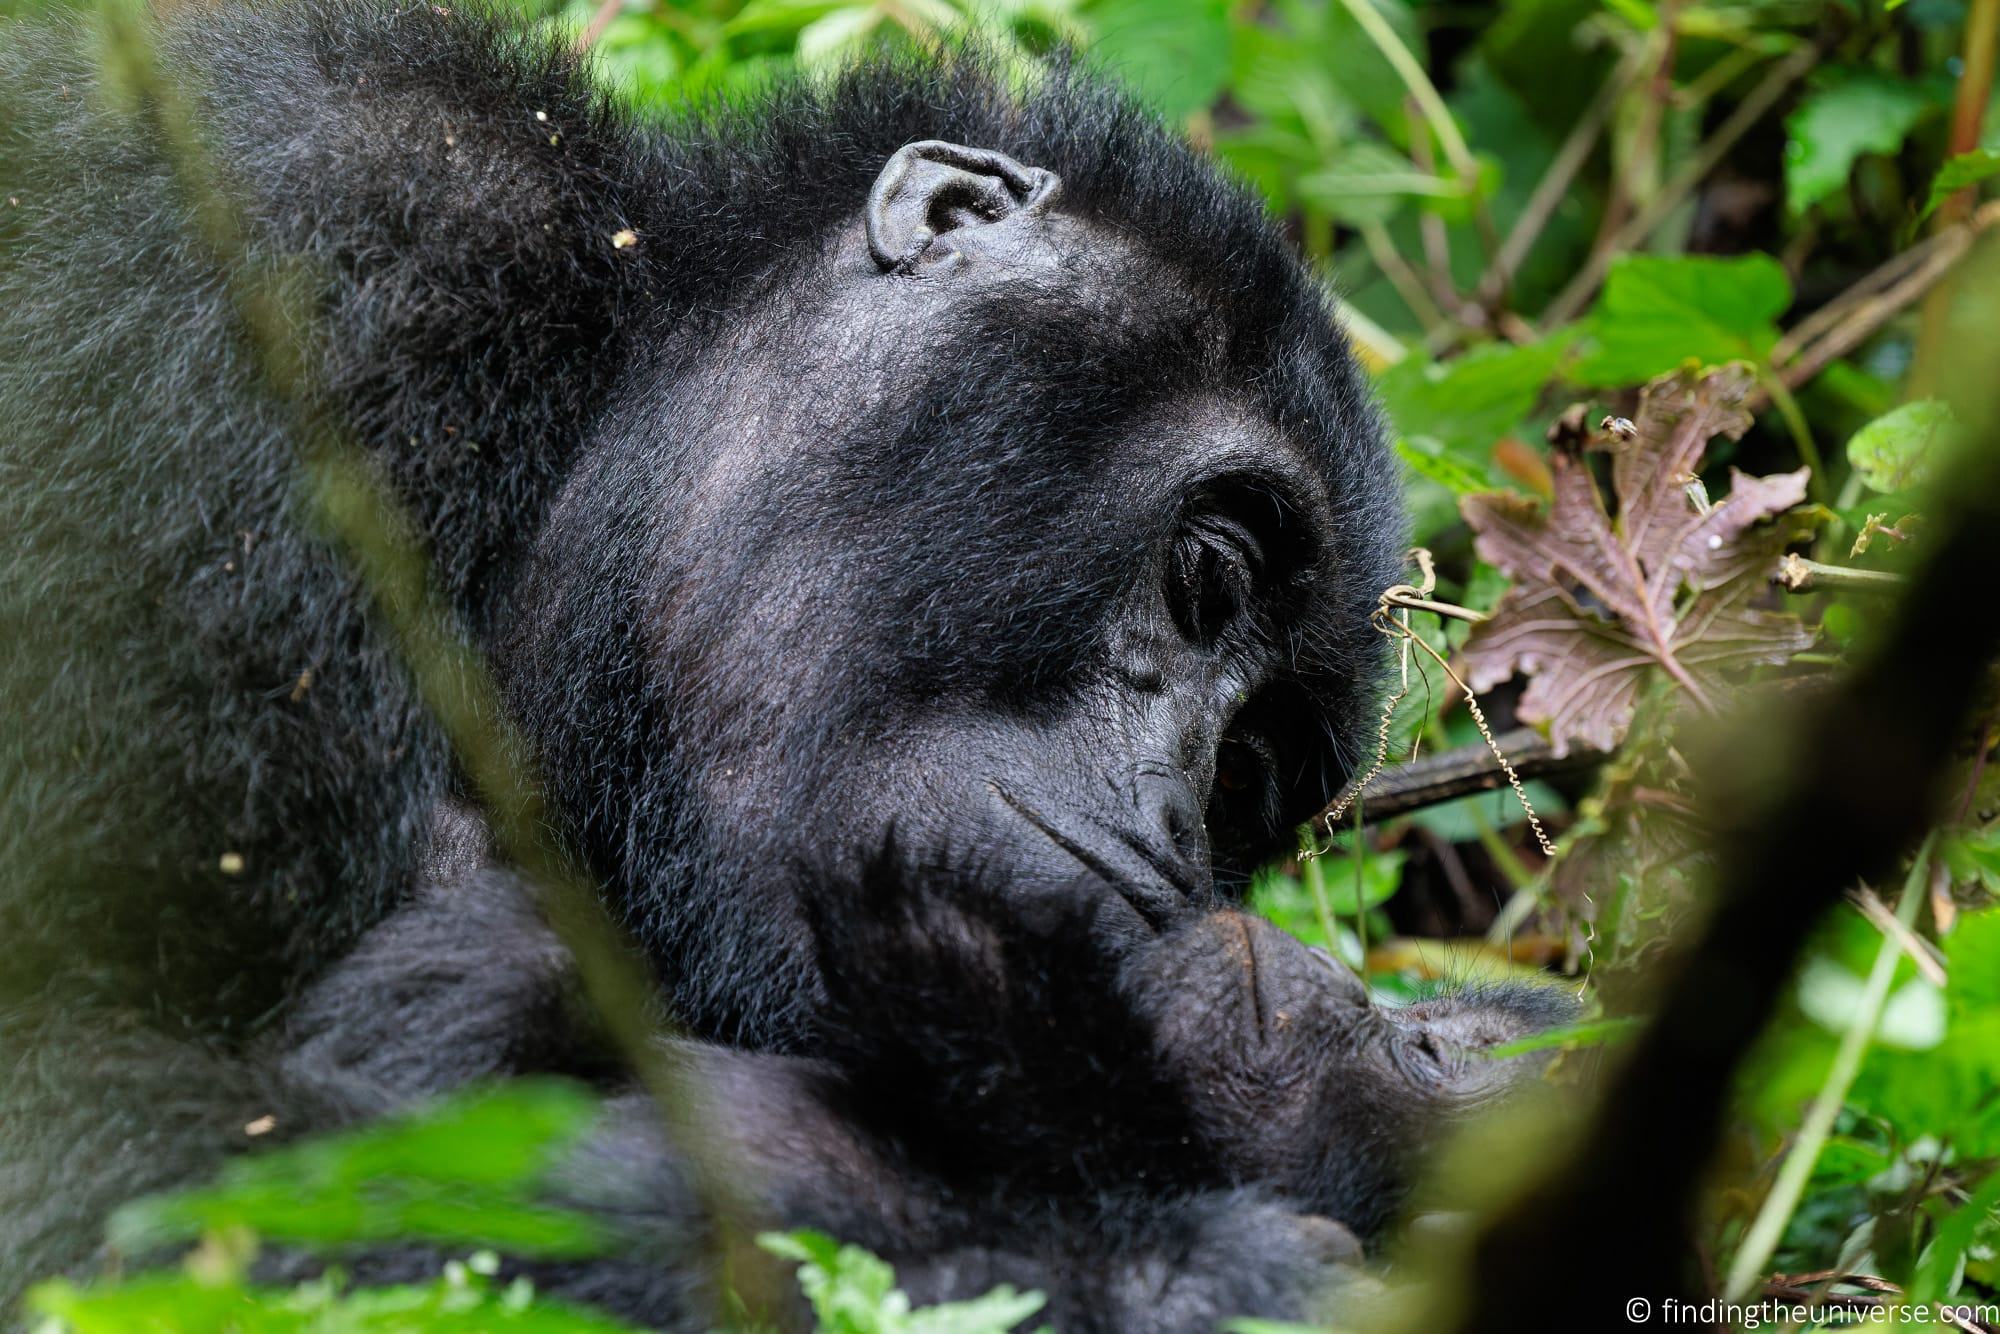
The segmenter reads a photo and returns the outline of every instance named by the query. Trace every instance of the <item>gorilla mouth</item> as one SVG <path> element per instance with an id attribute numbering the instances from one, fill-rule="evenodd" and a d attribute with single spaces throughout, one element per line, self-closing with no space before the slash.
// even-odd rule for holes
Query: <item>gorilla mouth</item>
<path id="1" fill-rule="evenodd" d="M 1154 930 L 1164 930 L 1190 905 L 1203 899 L 1206 867 L 1166 853 L 1132 831 L 1114 828 L 1106 829 L 1121 852 L 1102 852 L 1080 838 L 1065 831 L 1036 807 L 995 780 L 988 779 L 988 786 L 995 796 L 1070 857 L 1111 886 Z"/>

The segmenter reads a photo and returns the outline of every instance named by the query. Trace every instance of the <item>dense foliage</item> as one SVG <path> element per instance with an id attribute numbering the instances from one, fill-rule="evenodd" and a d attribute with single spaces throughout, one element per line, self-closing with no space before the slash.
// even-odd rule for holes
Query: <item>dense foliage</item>
<path id="1" fill-rule="evenodd" d="M 1643 1012 L 1646 967 L 1700 909 L 1711 793 L 1695 790 L 1693 757 L 1729 750 L 1757 782 L 1757 714 L 1811 693 L 1867 642 L 1903 574 L 1924 556 L 1926 485 L 1988 422 L 1995 272 L 1977 239 L 2000 215 L 1978 192 L 2000 169 L 2000 113 L 1989 113 L 1997 0 L 1760 0 L 1744 4 L 1554 0 L 1486 7 L 1371 0 L 746 0 L 577 0 L 534 14 L 591 45 L 620 94 L 645 107 L 731 93 L 792 64 L 826 70 L 869 50 L 974 37 L 1022 70 L 1064 48 L 1107 67 L 1261 190 L 1329 275 L 1394 426 L 1427 570 L 1380 618 L 1405 664 L 1383 730 L 1387 779 L 1412 755 L 1486 747 L 1488 729 L 1525 778 L 1525 804 L 1504 788 L 1373 820 L 1367 794 L 1254 887 L 1261 911 L 1360 968 L 1386 998 L 1408 997 L 1443 980 L 1528 968 L 1566 971 L 1609 1013 Z M 2000 859 L 2000 777 L 1986 768 L 1991 722 L 1967 735 L 1953 812 L 1895 884 L 1860 886 L 1824 929 L 1741 1092 L 1732 1155 L 1719 1169 L 1704 1250 L 1720 1291 L 1810 1292 L 1855 1306 L 2000 1295 Z M 119 1219 L 133 1247 L 198 1238 L 182 1270 L 89 1290 L 50 1285 L 34 1299 L 41 1313 L 77 1331 L 132 1328 L 140 1318 L 249 1329 L 609 1328 L 591 1314 L 544 1305 L 527 1285 L 489 1283 L 481 1246 L 568 1256 L 593 1244 L 581 1221 L 532 1203 L 534 1174 L 590 1114 L 574 1090 L 534 1086 L 450 1105 L 434 1120 L 259 1157 L 201 1196 L 134 1206 Z M 880 1262 L 821 1237 L 773 1238 L 829 1331 L 999 1330 L 1032 1316 L 1033 1294 L 913 1312 Z M 245 1276 L 260 1237 L 332 1246 L 382 1236 L 421 1236 L 464 1253 L 428 1288 L 351 1291 L 336 1276 L 299 1289 L 259 1289 Z M 1599 1021 L 1574 1030 L 1551 1078 L 1578 1079 L 1588 1049 L 1628 1030 Z"/>

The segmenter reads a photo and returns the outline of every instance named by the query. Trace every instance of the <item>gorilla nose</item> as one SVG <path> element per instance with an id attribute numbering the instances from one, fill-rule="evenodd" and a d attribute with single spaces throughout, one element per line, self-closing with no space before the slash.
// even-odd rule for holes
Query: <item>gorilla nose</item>
<path id="1" fill-rule="evenodd" d="M 1204 810 L 1192 786 L 1177 776 L 1145 775 L 1141 783 L 1142 828 L 1157 841 L 1156 848 L 1205 886 L 1210 877 L 1210 845 Z"/>

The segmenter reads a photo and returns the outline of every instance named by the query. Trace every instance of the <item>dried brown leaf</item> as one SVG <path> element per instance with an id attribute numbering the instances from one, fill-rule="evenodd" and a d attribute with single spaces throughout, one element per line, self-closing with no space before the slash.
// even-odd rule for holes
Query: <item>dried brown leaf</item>
<path id="1" fill-rule="evenodd" d="M 1743 405 L 1753 383 L 1746 371 L 1730 367 L 1664 376 L 1646 388 L 1632 427 L 1586 443 L 1580 430 L 1553 433 L 1554 502 L 1546 509 L 1524 497 L 1505 493 L 1467 496 L 1461 504 L 1480 557 L 1514 578 L 1514 586 L 1469 638 L 1462 655 L 1471 688 L 1482 691 L 1520 672 L 1529 680 L 1518 710 L 1523 720 L 1547 726 L 1557 756 L 1577 745 L 1608 750 L 1624 738 L 1641 689 L 1655 668 L 1666 673 L 1703 710 L 1713 711 L 1723 676 L 1754 665 L 1782 663 L 1812 642 L 1812 632 L 1794 615 L 1753 606 L 1785 546 L 1801 533 L 1802 518 L 1785 520 L 1805 499 L 1808 470 L 1757 478 L 1733 472 L 1728 496 L 1704 511 L 1691 502 L 1687 479 L 1695 475 L 1712 439 L 1739 437 L 1751 421 Z M 1609 452 L 1616 517 L 1606 510 L 1584 449 Z"/>

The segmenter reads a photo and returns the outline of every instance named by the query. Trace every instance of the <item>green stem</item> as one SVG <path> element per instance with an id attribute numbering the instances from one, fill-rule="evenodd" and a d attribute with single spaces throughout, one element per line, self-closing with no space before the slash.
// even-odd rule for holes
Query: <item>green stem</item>
<path id="1" fill-rule="evenodd" d="M 1811 500 L 1824 502 L 1827 481 L 1821 456 L 1807 420 L 1797 400 L 1778 375 L 1766 367 L 1759 370 L 1759 377 L 1794 441 L 1801 458 L 1809 466 L 1808 495 Z"/>
<path id="2" fill-rule="evenodd" d="M 1426 290 L 1422 279 L 1396 249 L 1385 227 L 1381 223 L 1363 222 L 1357 225 L 1364 245 L 1373 261 L 1390 283 L 1411 313 L 1427 332 L 1445 327 L 1450 321 Z"/>
<path id="3" fill-rule="evenodd" d="M 1645 207 L 1618 229 L 1603 245 L 1594 248 L 1590 258 L 1546 308 L 1540 320 L 1541 327 L 1550 331 L 1580 314 L 1603 279 L 1613 258 L 1640 247 L 1660 223 L 1673 212 L 1794 82 L 1805 75 L 1819 60 L 1819 47 L 1806 44 L 1772 67 L 1722 124 L 1692 154 Z"/>
<path id="4" fill-rule="evenodd" d="M 1341 954 L 1337 927 L 1326 891 L 1321 856 L 1303 856 L 1300 866 L 1302 877 L 1314 901 L 1316 916 L 1327 943 L 1328 951 L 1338 958 Z"/>
<path id="5" fill-rule="evenodd" d="M 2000 0 L 1971 0 L 1966 18 L 1963 69 L 1957 89 L 1949 148 L 1954 155 L 1977 149 L 1994 81 L 1996 47 L 2000 47 Z M 1911 398 L 1931 393 L 1948 337 L 1953 287 L 1941 285 L 1927 296 L 1919 316 L 1919 329 L 1908 388 Z M 1968 217 L 1976 192 L 1965 188 L 1947 200 L 1939 209 L 1934 226 L 1939 232 Z"/>
<path id="6" fill-rule="evenodd" d="M 1366 891 L 1367 847 L 1368 835 L 1365 828 L 1362 796 L 1357 794 L 1355 806 L 1353 845 L 1353 861 L 1357 917 L 1356 930 L 1361 959 L 1360 972 L 1365 980 L 1367 974 L 1367 958 L 1368 938 L 1366 916 L 1368 909 Z"/>
<path id="7" fill-rule="evenodd" d="M 1479 842 L 1512 888 L 1518 891 L 1531 889 L 1539 877 L 1524 865 L 1512 848 L 1508 846 L 1474 802 L 1468 804 L 1468 813 Z"/>
<path id="8" fill-rule="evenodd" d="M 1883 938 L 1858 1006 L 1829 1070 L 1771 1190 L 1732 1260 L 1722 1298 L 1727 1302 L 1742 1301 L 1760 1281 L 1770 1257 L 1801 1198 L 1822 1149 L 1871 1044 L 1903 950 L 1895 939 Z M 1912 925 L 1922 901 L 1934 836 L 1926 837 L 1905 880 L 1895 916 L 1905 927 Z"/>
<path id="9" fill-rule="evenodd" d="M 1469 189 L 1476 189 L 1478 180 L 1477 164 L 1451 113 L 1424 69 L 1370 0 L 1340 0 L 1343 5 L 1392 66 L 1431 126 L 1453 167 Z"/>

